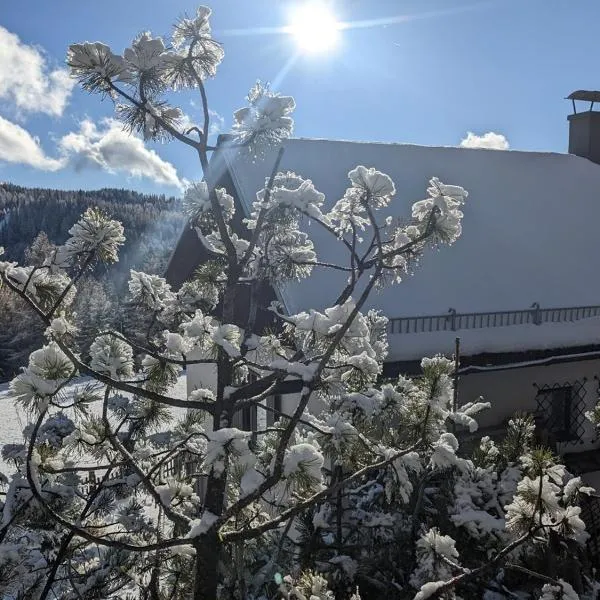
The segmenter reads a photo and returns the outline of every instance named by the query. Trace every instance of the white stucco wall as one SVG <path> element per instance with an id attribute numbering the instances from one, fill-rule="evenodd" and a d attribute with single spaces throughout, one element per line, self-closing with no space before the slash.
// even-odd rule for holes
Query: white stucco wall
<path id="1" fill-rule="evenodd" d="M 478 419 L 481 428 L 496 426 L 506 421 L 517 412 L 535 412 L 537 408 L 536 398 L 537 390 L 534 384 L 540 386 L 557 384 L 562 385 L 585 380 L 584 386 L 585 394 L 585 410 L 593 409 L 598 398 L 599 381 L 594 378 L 600 375 L 600 359 L 542 366 L 532 366 L 523 368 L 474 373 L 462 376 L 459 383 L 459 404 L 476 400 L 478 396 L 491 403 L 491 409 L 480 414 Z M 559 452 L 574 452 L 592 449 L 600 446 L 599 439 L 594 427 L 586 420 L 584 426 L 583 440 L 575 443 L 571 442 L 560 445 Z"/>
<path id="2" fill-rule="evenodd" d="M 216 365 L 212 364 L 197 364 L 188 366 L 186 370 L 187 382 L 187 391 L 188 397 L 195 389 L 209 389 L 216 394 L 217 372 Z M 207 428 L 212 429 L 212 417 L 206 414 L 205 422 Z M 190 360 L 194 360 L 194 357 L 190 357 Z"/>
<path id="3" fill-rule="evenodd" d="M 480 414 L 478 420 L 481 428 L 500 426 L 518 412 L 535 412 L 537 408 L 536 398 L 537 390 L 534 384 L 539 386 L 556 384 L 563 385 L 577 381 L 584 382 L 585 395 L 584 400 L 586 410 L 593 408 L 598 398 L 599 381 L 594 378 L 600 375 L 600 359 L 542 366 L 532 366 L 521 368 L 479 372 L 461 376 L 459 383 L 459 403 L 474 401 L 480 396 L 492 404 L 490 409 Z M 216 369 L 214 365 L 192 365 L 187 368 L 188 378 L 188 394 L 200 387 L 216 390 Z M 594 427 L 586 420 L 583 426 L 584 430 L 583 440 L 575 442 L 562 443 L 559 448 L 560 452 L 574 452 L 600 448 L 600 440 Z M 292 415 L 299 398 L 299 393 L 282 395 L 282 412 Z M 257 427 L 262 430 L 266 425 L 266 411 L 259 409 L 257 415 Z M 317 415 L 323 409 L 321 400 L 310 400 L 309 410 Z"/>
<path id="4" fill-rule="evenodd" d="M 212 364 L 199 364 L 195 365 L 189 365 L 186 370 L 187 376 L 187 389 L 188 397 L 194 390 L 202 388 L 209 389 L 216 393 L 216 376 L 217 374 L 216 365 Z"/>

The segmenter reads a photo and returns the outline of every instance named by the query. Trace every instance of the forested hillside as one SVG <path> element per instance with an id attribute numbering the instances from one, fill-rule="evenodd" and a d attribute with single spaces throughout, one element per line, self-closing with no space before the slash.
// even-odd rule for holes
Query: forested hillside
<path id="1" fill-rule="evenodd" d="M 123 223 L 127 240 L 120 254 L 120 262 L 108 270 L 100 268 L 78 283 L 79 293 L 75 308 L 79 315 L 86 317 L 86 325 L 81 318 L 80 342 L 83 353 L 89 338 L 97 328 L 110 326 L 121 329 L 125 323 L 135 319 L 135 312 L 122 303 L 122 299 L 126 294 L 126 285 L 130 269 L 139 269 L 151 273 L 162 273 L 184 223 L 179 199 L 160 195 L 144 195 L 130 190 L 104 189 L 93 191 L 68 191 L 21 187 L 6 183 L 0 183 L 0 244 L 5 250 L 5 259 L 37 264 L 43 248 L 50 244 L 62 244 L 68 236 L 68 231 L 88 207 L 96 206 Z M 24 307 L 11 295 L 0 289 L 0 380 L 8 378 L 27 362 L 28 355 L 42 340 L 43 333 L 35 316 L 27 313 Z"/>
<path id="2" fill-rule="evenodd" d="M 25 251 L 40 232 L 45 232 L 52 243 L 62 244 L 68 236 L 68 231 L 86 208 L 96 206 L 123 223 L 127 238 L 121 257 L 121 263 L 139 263 L 140 257 L 144 260 L 144 269 L 159 270 L 164 264 L 166 250 L 171 247 L 181 230 L 183 220 L 178 199 L 161 195 L 144 195 L 130 190 L 104 189 L 93 191 L 70 191 L 29 188 L 4 183 L 0 185 L 0 246 L 4 246 L 8 259 L 22 261 Z"/>

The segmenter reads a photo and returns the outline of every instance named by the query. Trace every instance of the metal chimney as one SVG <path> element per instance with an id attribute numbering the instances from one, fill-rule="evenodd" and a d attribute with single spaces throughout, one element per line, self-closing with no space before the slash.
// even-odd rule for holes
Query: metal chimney
<path id="1" fill-rule="evenodd" d="M 594 111 L 593 109 L 596 102 L 600 104 L 600 91 L 577 90 L 566 97 L 572 101 L 573 109 L 573 114 L 568 116 L 569 126 L 569 153 L 586 158 L 597 164 L 600 164 L 600 111 Z M 588 111 L 584 111 L 577 112 L 577 108 L 576 101 L 590 102 Z"/>

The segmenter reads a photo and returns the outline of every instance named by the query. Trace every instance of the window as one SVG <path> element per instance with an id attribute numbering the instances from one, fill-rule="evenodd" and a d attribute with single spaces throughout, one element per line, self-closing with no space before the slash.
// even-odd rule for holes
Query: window
<path id="1" fill-rule="evenodd" d="M 281 417 L 282 403 L 282 396 L 278 394 L 270 396 L 266 399 L 266 408 L 253 405 L 246 406 L 235 412 L 232 421 L 232 426 L 245 431 L 256 431 L 258 428 L 258 410 L 262 411 L 261 416 L 266 413 L 266 426 L 271 427 Z M 264 427 L 264 421 L 262 421 L 262 427 Z"/>
<path id="2" fill-rule="evenodd" d="M 572 424 L 571 404 L 572 396 L 572 387 L 555 388 L 551 393 L 548 420 L 552 431 L 560 437 L 569 438 L 572 434 L 571 428 Z"/>
<path id="3" fill-rule="evenodd" d="M 538 392 L 536 397 L 538 414 L 545 429 L 559 442 L 572 442 L 581 440 L 584 430 L 584 415 L 585 407 L 584 398 L 586 393 L 584 385 L 585 380 L 581 382 L 577 381 L 570 383 L 547 385 L 538 388 Z"/>
<path id="4" fill-rule="evenodd" d="M 235 412 L 232 421 L 232 426 L 245 431 L 256 431 L 257 427 L 257 409 L 256 405 L 248 405 Z"/>
<path id="5" fill-rule="evenodd" d="M 270 427 L 280 418 L 282 409 L 282 398 L 280 394 L 276 394 L 267 398 L 267 426 Z"/>
<path id="6" fill-rule="evenodd" d="M 244 406 L 244 407 L 236 411 L 233 415 L 231 426 L 246 431 L 251 431 L 253 432 L 257 430 L 257 406 L 254 404 Z M 250 373 L 247 378 L 246 383 L 253 383 L 257 378 L 254 373 Z"/>

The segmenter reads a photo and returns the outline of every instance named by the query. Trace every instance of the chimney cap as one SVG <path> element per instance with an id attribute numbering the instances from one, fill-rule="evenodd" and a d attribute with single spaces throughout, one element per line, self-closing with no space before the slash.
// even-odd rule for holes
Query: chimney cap
<path id="1" fill-rule="evenodd" d="M 566 99 L 575 100 L 594 102 L 600 102 L 600 91 L 578 90 L 571 93 Z"/>

